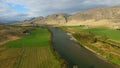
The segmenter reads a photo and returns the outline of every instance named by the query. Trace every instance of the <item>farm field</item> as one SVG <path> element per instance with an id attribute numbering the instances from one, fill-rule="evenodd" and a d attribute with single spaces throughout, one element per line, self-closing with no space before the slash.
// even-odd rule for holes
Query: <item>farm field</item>
<path id="1" fill-rule="evenodd" d="M 0 55 L 0 68 L 14 68 L 14 65 L 18 59 L 20 57 L 21 53 L 22 50 L 19 48 L 3 48 L 2 50 L 1 48 Z"/>
<path id="2" fill-rule="evenodd" d="M 31 48 L 28 47 L 27 48 L 23 48 L 23 54 L 21 54 L 21 56 L 17 62 L 16 63 L 15 68 L 60 68 L 59 62 L 58 62 L 51 52 L 51 50 L 49 48 L 45 47 L 31 47 L 33 48 L 29 47 Z"/>
<path id="3" fill-rule="evenodd" d="M 44 28 L 36 28 L 38 29 L 31 30 L 29 35 L 23 36 L 22 38 L 15 41 L 11 42 L 5 44 L 4 47 L 1 47 L 0 54 L 0 68 L 60 68 L 60 63 L 57 58 L 53 55 L 51 46 L 49 40 L 50 42 L 50 34 L 48 30 Z"/>
<path id="4" fill-rule="evenodd" d="M 120 41 L 120 30 L 109 29 L 105 28 L 92 28 L 88 29 L 85 29 L 81 31 L 88 33 L 90 32 L 96 35 L 101 36 L 105 36 L 110 39 Z"/>
<path id="5" fill-rule="evenodd" d="M 46 47 L 44 46 L 49 47 L 50 43 L 49 45 L 50 35 L 50 34 L 47 29 L 41 28 L 33 30 L 30 32 L 30 35 L 26 35 L 26 36 L 19 40 L 17 40 L 13 42 L 7 43 L 6 46 L 9 47 L 15 48 L 20 47 L 38 47 L 42 46 Z"/>
<path id="6" fill-rule="evenodd" d="M 68 27 L 63 27 L 63 29 L 67 29 L 66 30 L 80 32 L 91 33 L 98 36 L 105 36 L 110 39 L 118 41 L 120 41 L 120 35 L 119 37 L 120 33 L 120 30 L 111 29 L 105 28 L 99 28 L 101 27 L 97 28 L 87 28 L 84 26 L 70 26 Z"/>

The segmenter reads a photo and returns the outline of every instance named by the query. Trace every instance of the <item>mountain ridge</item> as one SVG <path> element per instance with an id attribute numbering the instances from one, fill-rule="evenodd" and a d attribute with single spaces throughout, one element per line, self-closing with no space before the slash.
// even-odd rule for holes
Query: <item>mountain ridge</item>
<path id="1" fill-rule="evenodd" d="M 31 20 L 22 22 L 22 23 L 26 23 L 27 22 L 29 24 L 33 24 L 44 25 L 42 24 L 47 25 L 60 25 L 64 26 L 62 25 L 66 26 L 81 25 L 97 26 L 106 26 L 104 25 L 108 26 L 108 25 L 113 27 L 114 26 L 119 26 L 120 24 L 120 6 L 115 6 L 117 7 L 102 8 L 96 8 L 85 11 L 79 12 L 75 14 L 71 15 L 67 14 L 61 14 L 63 13 L 59 14 L 52 14 L 45 17 L 38 17 Z"/>

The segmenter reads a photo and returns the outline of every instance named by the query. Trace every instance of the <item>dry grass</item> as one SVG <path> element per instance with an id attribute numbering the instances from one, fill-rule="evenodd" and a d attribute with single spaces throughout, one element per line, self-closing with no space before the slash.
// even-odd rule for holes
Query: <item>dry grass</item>
<path id="1" fill-rule="evenodd" d="M 10 39 L 12 38 L 10 37 L 21 36 L 23 35 L 23 31 L 30 29 L 33 29 L 30 27 L 20 27 L 7 25 L 0 25 L 0 42 L 3 42 Z"/>
<path id="2" fill-rule="evenodd" d="M 15 49 L 11 48 L 9 49 L 5 49 L 0 52 L 0 68 L 14 68 L 14 64 L 15 64 L 20 55 L 21 49 Z"/>

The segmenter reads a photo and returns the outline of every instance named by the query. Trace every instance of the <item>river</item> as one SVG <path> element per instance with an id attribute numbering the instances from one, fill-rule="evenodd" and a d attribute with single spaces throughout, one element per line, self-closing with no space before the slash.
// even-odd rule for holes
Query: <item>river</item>
<path id="1" fill-rule="evenodd" d="M 51 33 L 52 31 L 52 35 L 53 39 L 52 37 L 53 48 L 60 54 L 63 59 L 64 59 L 69 63 L 70 67 L 71 68 L 74 66 L 72 65 L 77 65 L 78 67 L 79 68 L 116 68 L 115 65 L 114 65 L 103 60 L 99 58 L 93 53 L 90 51 L 84 48 L 75 42 L 76 41 L 71 40 L 69 35 L 67 35 L 67 33 L 61 30 L 54 28 L 50 28 Z"/>

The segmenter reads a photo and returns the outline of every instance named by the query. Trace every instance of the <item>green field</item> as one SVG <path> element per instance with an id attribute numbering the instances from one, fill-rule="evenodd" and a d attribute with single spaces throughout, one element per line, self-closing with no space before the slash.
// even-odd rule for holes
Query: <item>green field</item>
<path id="1" fill-rule="evenodd" d="M 9 47 L 34 47 L 38 46 L 36 47 L 43 46 L 49 46 L 50 34 L 47 29 L 40 28 L 38 29 L 32 30 L 30 33 L 30 35 L 27 35 L 22 38 L 22 39 L 14 41 L 14 42 L 7 43 L 6 46 Z"/>
<path id="2" fill-rule="evenodd" d="M 98 36 L 104 36 L 110 39 L 120 41 L 120 30 L 111 29 L 105 28 L 87 28 L 83 26 L 71 26 L 67 27 L 63 27 L 63 29 L 71 29 L 75 30 L 79 32 L 80 30 L 80 32 L 91 33 Z"/>
<path id="3" fill-rule="evenodd" d="M 103 36 L 107 37 L 107 38 L 115 40 L 120 41 L 120 31 L 118 30 L 109 29 L 103 28 L 89 28 L 91 29 L 86 29 L 82 30 L 83 32 L 90 33 L 95 34 L 93 35 Z"/>
<path id="4" fill-rule="evenodd" d="M 52 49 L 50 45 L 50 33 L 47 29 L 43 28 L 37 28 L 37 29 L 30 31 L 30 35 L 27 35 L 18 40 L 8 43 L 5 45 L 7 48 L 8 54 L 9 52 L 9 49 L 11 49 L 14 51 L 9 53 L 11 53 L 9 56 L 11 56 L 13 54 L 13 58 L 14 57 L 16 58 L 14 62 L 12 63 L 14 63 L 13 67 L 12 67 L 8 67 L 11 68 L 15 67 L 13 68 L 60 68 L 60 63 L 53 54 Z M 18 52 L 13 52 L 17 49 L 21 50 Z M 6 65 L 8 63 L 7 60 L 6 60 L 2 60 L 5 62 L 6 61 Z M 3 52 L 3 56 L 7 56 L 4 54 Z M 18 56 L 14 56 L 16 53 L 17 55 Z M 7 67 L 8 66 L 4 66 L 2 67 Z M 2 65 L 4 63 L 0 63 Z M 8 65 L 11 66 L 11 65 L 12 64 Z M 8 59 L 10 58 L 5 58 Z M 13 60 L 12 58 L 11 60 Z M 3 66 L 0 66 L 1 67 Z"/>
<path id="5" fill-rule="evenodd" d="M 51 50 L 49 48 L 45 47 L 32 47 L 28 48 L 24 48 L 21 50 L 23 50 L 23 54 L 22 52 L 21 57 L 19 57 L 19 59 L 16 63 L 14 67 L 17 68 L 60 68 L 60 64 L 59 63 L 56 59 L 51 52 Z"/>

